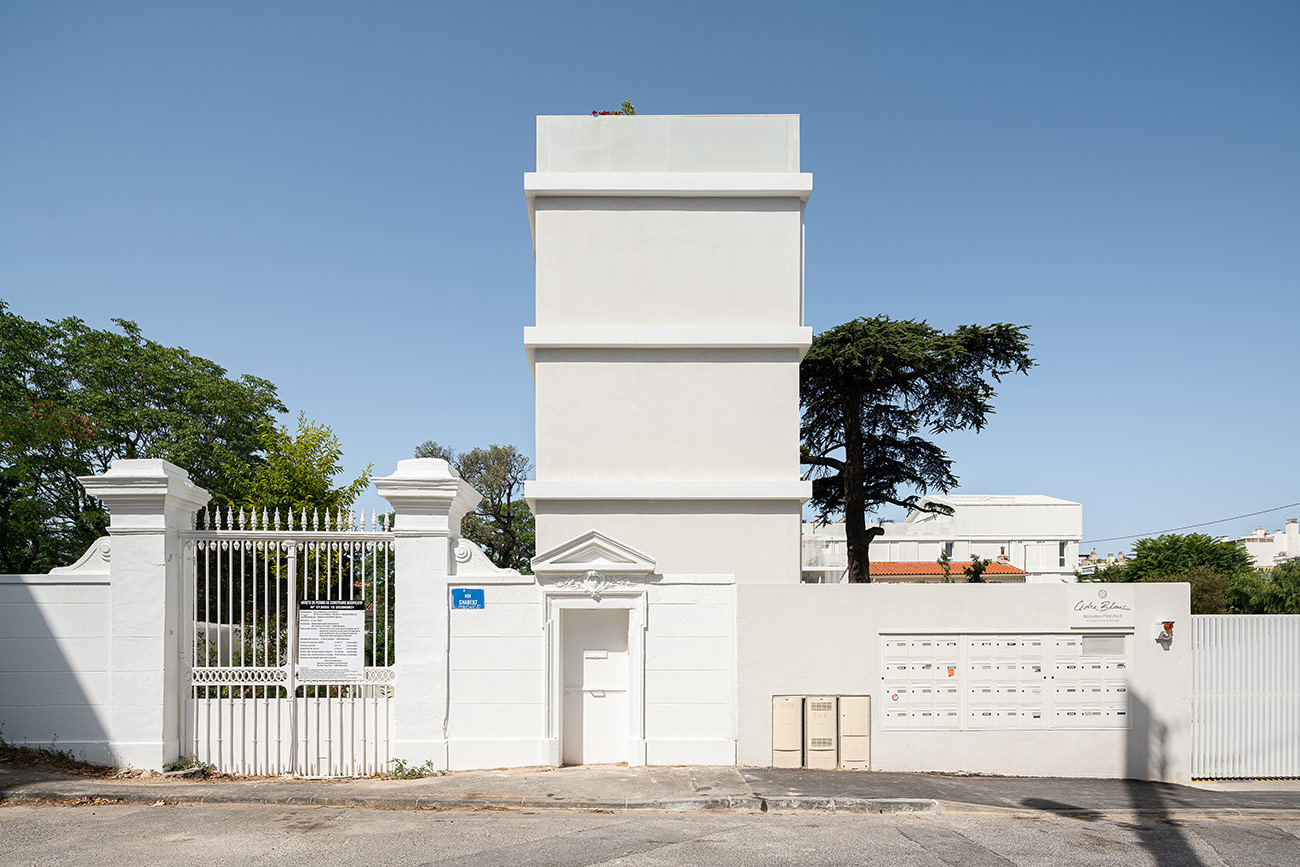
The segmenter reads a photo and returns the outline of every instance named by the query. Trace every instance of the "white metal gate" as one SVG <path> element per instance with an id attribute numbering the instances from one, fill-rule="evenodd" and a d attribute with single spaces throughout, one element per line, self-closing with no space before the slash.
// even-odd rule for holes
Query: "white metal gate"
<path id="1" fill-rule="evenodd" d="M 1193 615 L 1191 634 L 1193 661 L 1193 742 L 1192 775 L 1199 779 L 1300 777 L 1300 615 Z"/>
<path id="2" fill-rule="evenodd" d="M 367 775 L 389 767 L 394 698 L 394 605 L 392 536 L 382 516 L 345 512 L 291 514 L 208 509 L 196 516 L 195 529 L 184 536 L 186 563 L 183 611 L 189 612 L 181 671 L 185 741 L 182 751 L 225 772 L 262 775 L 294 774 L 308 776 Z M 365 668 L 362 682 L 307 680 L 299 678 L 297 628 L 300 600 L 363 600 L 365 609 Z"/>

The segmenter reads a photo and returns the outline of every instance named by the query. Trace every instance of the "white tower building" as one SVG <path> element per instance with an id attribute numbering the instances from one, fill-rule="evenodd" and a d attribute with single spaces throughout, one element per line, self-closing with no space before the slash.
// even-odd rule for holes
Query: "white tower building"
<path id="1" fill-rule="evenodd" d="M 538 117 L 537 171 L 524 177 L 536 262 L 536 323 L 524 335 L 536 390 L 537 480 L 527 483 L 526 496 L 536 516 L 539 553 L 593 530 L 655 556 L 659 574 L 731 574 L 737 583 L 798 583 L 800 510 L 812 487 L 800 479 L 798 367 L 812 337 L 803 323 L 803 226 L 812 175 L 799 172 L 799 117 L 794 115 Z"/>

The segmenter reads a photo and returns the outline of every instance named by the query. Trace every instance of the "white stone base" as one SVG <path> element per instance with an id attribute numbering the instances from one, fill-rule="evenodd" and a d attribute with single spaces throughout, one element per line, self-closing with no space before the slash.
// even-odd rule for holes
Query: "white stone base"
<path id="1" fill-rule="evenodd" d="M 646 744 L 646 763 L 650 765 L 710 765 L 731 766 L 736 764 L 736 740 L 729 738 L 724 739 L 647 739 Z"/>
<path id="2" fill-rule="evenodd" d="M 549 746 L 554 742 L 544 738 L 512 739 L 495 738 L 491 739 L 453 739 L 448 742 L 449 770 L 475 770 L 514 767 L 555 766 Z"/>

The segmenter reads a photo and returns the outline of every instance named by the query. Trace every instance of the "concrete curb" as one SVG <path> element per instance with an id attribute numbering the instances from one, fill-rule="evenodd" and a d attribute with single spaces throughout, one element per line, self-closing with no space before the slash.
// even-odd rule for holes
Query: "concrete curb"
<path id="1" fill-rule="evenodd" d="M 126 804 L 257 804 L 287 807 L 331 807 L 374 810 L 471 812 L 500 811 L 600 812 L 694 812 L 887 814 L 910 813 L 1022 818 L 1051 816 L 1116 820 L 1149 819 L 1179 820 L 1198 819 L 1300 821 L 1300 809 L 1170 807 L 1158 810 L 1110 809 L 1028 809 L 919 798 L 834 798 L 795 796 L 757 796 L 600 800 L 568 800 L 561 798 L 521 798 L 515 799 L 397 795 L 312 794 L 213 790 L 194 791 L 190 786 L 111 787 L 65 787 L 44 783 L 20 784 L 0 792 L 0 806 L 64 804 L 92 801 Z"/>
<path id="2" fill-rule="evenodd" d="M 1054 810 L 1050 809 L 1032 810 L 1008 807 L 999 807 L 941 801 L 940 812 L 946 815 L 959 815 L 971 817 L 1016 818 L 1042 818 L 1047 817 L 1072 818 L 1084 820 L 1201 820 L 1205 819 L 1226 820 L 1251 820 L 1300 821 L 1300 810 L 1280 808 L 1274 809 L 1182 808 L 1171 808 L 1156 810 L 1136 810 L 1129 808 L 1121 808 L 1097 810 Z"/>
<path id="3" fill-rule="evenodd" d="M 898 813 L 939 813 L 938 801 L 930 799 L 895 799 L 784 797 L 769 798 L 749 797 L 600 800 L 582 801 L 551 798 L 490 799 L 482 798 L 443 798 L 411 795 L 401 796 L 307 795 L 209 791 L 197 792 L 178 787 L 122 788 L 70 789 L 39 784 L 19 787 L 0 792 L 0 804 L 40 804 L 77 802 L 91 799 L 124 804 L 257 804 L 280 806 L 324 806 L 390 810 L 501 811 L 534 810 L 596 812 L 827 812 L 871 814 Z"/>

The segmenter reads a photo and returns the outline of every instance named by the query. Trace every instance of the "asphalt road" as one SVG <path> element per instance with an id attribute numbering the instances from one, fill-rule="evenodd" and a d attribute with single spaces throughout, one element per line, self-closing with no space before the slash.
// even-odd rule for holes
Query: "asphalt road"
<path id="1" fill-rule="evenodd" d="M 1178 867 L 1182 865 L 1300 865 L 1300 821 L 1252 819 L 1125 820 L 1052 816 L 1025 818 L 992 815 L 682 814 L 512 813 L 412 812 L 254 805 L 101 805 L 72 807 L 0 806 L 0 864 L 187 865 L 247 864 L 306 865 L 474 865 L 510 867 L 529 865 L 949 865 L 1097 865 Z"/>

